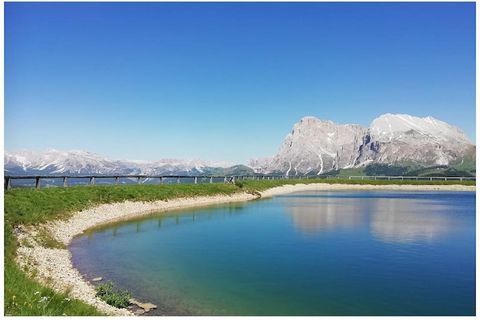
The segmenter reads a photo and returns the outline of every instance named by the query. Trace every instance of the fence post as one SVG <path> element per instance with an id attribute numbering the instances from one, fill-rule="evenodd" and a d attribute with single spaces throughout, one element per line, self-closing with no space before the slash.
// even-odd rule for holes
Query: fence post
<path id="1" fill-rule="evenodd" d="M 137 178 L 137 184 L 140 184 L 141 178 L 139 175 Z"/>
<path id="2" fill-rule="evenodd" d="M 164 177 L 160 177 L 160 184 L 163 184 L 164 182 Z"/>
<path id="3" fill-rule="evenodd" d="M 117 175 L 115 178 L 115 184 L 118 185 L 119 183 L 119 178 Z"/>
<path id="4" fill-rule="evenodd" d="M 176 181 L 178 185 L 180 182 L 180 178 L 178 176 Z"/>
<path id="5" fill-rule="evenodd" d="M 213 183 L 213 177 L 210 177 L 209 182 L 209 183 Z"/>
<path id="6" fill-rule="evenodd" d="M 224 179 L 224 183 L 227 183 L 227 177 L 225 175 Z"/>
<path id="7" fill-rule="evenodd" d="M 197 184 L 197 177 L 195 175 L 194 179 L 194 183 Z"/>
<path id="8" fill-rule="evenodd" d="M 5 177 L 5 189 L 8 190 L 9 190 L 11 186 L 10 183 L 10 179 L 9 177 Z"/>
<path id="9" fill-rule="evenodd" d="M 63 187 L 67 187 L 67 179 L 69 179 L 65 176 L 64 178 L 63 176 Z"/>
<path id="10" fill-rule="evenodd" d="M 95 177 L 90 177 L 90 184 L 93 185 L 95 184 Z"/>
<path id="11" fill-rule="evenodd" d="M 40 179 L 41 178 L 37 177 L 34 179 L 36 180 L 35 187 L 37 189 L 41 188 L 40 187 Z"/>

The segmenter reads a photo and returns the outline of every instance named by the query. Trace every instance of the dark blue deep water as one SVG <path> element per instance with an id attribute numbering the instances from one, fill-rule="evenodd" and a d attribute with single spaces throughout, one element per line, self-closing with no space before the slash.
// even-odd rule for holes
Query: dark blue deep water
<path id="1" fill-rule="evenodd" d="M 100 276 L 132 292 L 135 297 L 155 303 L 160 307 L 153 314 L 190 315 L 475 315 L 475 193 L 451 192 L 344 192 L 306 192 L 239 204 L 198 209 L 158 215 L 96 229 L 76 238 L 71 245 L 74 264 L 87 279 Z"/>

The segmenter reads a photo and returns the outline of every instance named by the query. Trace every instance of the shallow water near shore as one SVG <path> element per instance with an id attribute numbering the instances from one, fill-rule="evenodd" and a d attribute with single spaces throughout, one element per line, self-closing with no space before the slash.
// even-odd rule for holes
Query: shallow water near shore
<path id="1" fill-rule="evenodd" d="M 457 315 L 475 315 L 475 192 L 436 192 L 324 191 L 320 192 L 301 192 L 245 203 L 209 207 L 157 215 L 98 228 L 75 238 L 70 245 L 74 266 L 89 279 L 100 276 L 130 291 L 136 298 L 154 303 L 160 307 L 150 315 Z"/>

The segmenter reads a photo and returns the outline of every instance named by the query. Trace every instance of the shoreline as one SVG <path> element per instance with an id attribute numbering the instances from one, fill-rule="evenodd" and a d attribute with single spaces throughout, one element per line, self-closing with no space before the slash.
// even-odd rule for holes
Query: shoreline
<path id="1" fill-rule="evenodd" d="M 138 202 L 127 201 L 118 203 L 99 205 L 86 210 L 74 213 L 69 219 L 48 222 L 39 226 L 19 227 L 16 231 L 19 244 L 16 255 L 16 260 L 20 267 L 34 272 L 37 281 L 59 292 L 69 291 L 69 296 L 82 301 L 109 315 L 122 316 L 134 316 L 130 310 L 113 307 L 95 296 L 95 287 L 90 283 L 89 279 L 85 279 L 73 265 L 68 245 L 75 236 L 81 234 L 88 229 L 110 223 L 150 215 L 154 213 L 162 213 L 172 210 L 248 201 L 258 198 L 259 196 L 245 193 L 192 198 L 181 198 L 168 201 Z M 40 230 L 46 231 L 57 241 L 62 244 L 65 248 L 47 248 L 43 246 L 35 239 Z"/>
<path id="2" fill-rule="evenodd" d="M 71 259 L 71 254 L 67 247 L 73 238 L 91 228 L 114 222 L 175 210 L 238 202 L 243 202 L 301 191 L 378 190 L 411 191 L 461 191 L 476 192 L 476 186 L 453 185 L 392 185 L 334 184 L 317 183 L 313 184 L 307 184 L 285 185 L 264 190 L 258 194 L 242 193 L 203 197 L 174 199 L 167 201 L 140 202 L 128 201 L 117 203 L 100 205 L 74 213 L 68 220 L 51 221 L 42 225 L 25 227 L 21 226 L 16 229 L 16 234 L 19 244 L 16 255 L 16 261 L 22 269 L 35 273 L 35 279 L 59 292 L 68 291 L 71 297 L 82 301 L 109 315 L 134 316 L 132 312 L 127 309 L 120 309 L 109 305 L 95 296 L 95 287 L 74 268 Z M 65 247 L 62 248 L 47 248 L 38 243 L 36 237 L 40 231 L 46 232 Z"/>
<path id="3" fill-rule="evenodd" d="M 347 190 L 357 191 L 366 190 L 379 191 L 383 190 L 388 191 L 443 191 L 466 192 L 476 192 L 476 186 L 458 185 L 429 185 L 387 184 L 383 185 L 365 184 L 338 184 L 316 183 L 312 184 L 305 184 L 285 185 L 268 189 L 264 191 L 260 192 L 262 198 L 271 197 L 278 195 L 286 194 L 294 192 L 307 191 L 349 191 Z"/>

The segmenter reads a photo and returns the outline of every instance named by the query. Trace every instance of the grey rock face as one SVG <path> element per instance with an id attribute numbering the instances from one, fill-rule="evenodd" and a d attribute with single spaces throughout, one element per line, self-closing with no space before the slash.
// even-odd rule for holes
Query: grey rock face
<path id="1" fill-rule="evenodd" d="M 465 134 L 457 128 L 437 119 L 431 117 L 421 118 L 415 117 L 408 115 L 397 115 L 387 114 L 381 116 L 373 121 L 369 130 L 374 140 L 378 142 L 379 146 L 379 151 L 377 157 L 373 159 L 379 163 L 393 164 L 412 163 L 423 165 L 448 165 L 464 155 L 473 145 Z"/>
<path id="2" fill-rule="evenodd" d="M 333 170 L 363 166 L 372 163 L 377 163 L 395 165 L 447 165 L 471 153 L 475 147 L 469 140 L 467 136 L 457 128 L 431 117 L 421 118 L 405 115 L 397 115 L 387 114 L 381 116 L 373 121 L 368 129 L 354 124 L 341 125 L 311 117 L 304 117 L 294 127 L 291 133 L 287 135 L 277 154 L 271 158 L 252 160 L 251 164 L 257 172 L 266 173 L 280 172 L 289 175 L 320 174 Z"/>
<path id="3" fill-rule="evenodd" d="M 320 174 L 329 171 L 354 165 L 357 157 L 357 151 L 363 142 L 363 138 L 366 134 L 366 129 L 358 125 L 338 125 L 330 121 L 325 121 L 312 117 L 304 117 L 300 122 L 295 125 L 291 133 L 287 135 L 279 150 L 279 153 L 271 159 L 267 159 L 260 163 L 260 171 L 269 172 L 279 171 L 291 175 L 310 173 L 316 173 Z"/>

